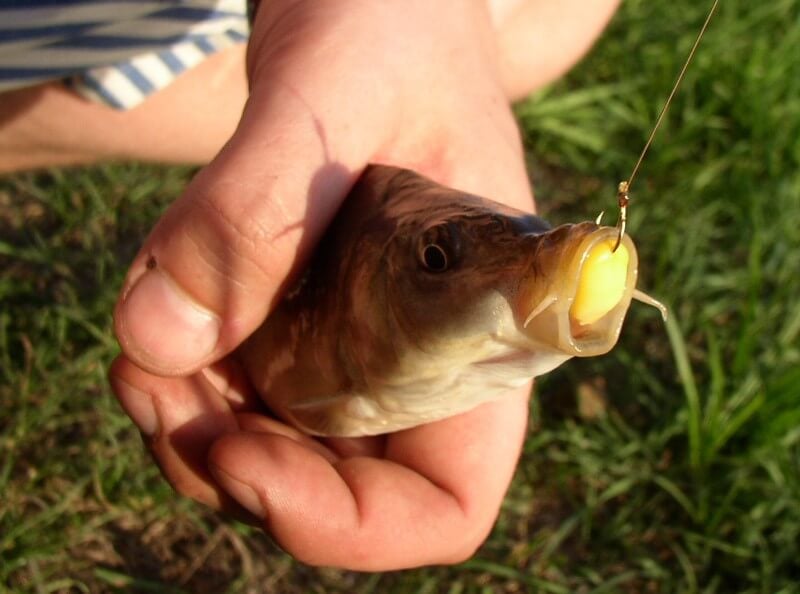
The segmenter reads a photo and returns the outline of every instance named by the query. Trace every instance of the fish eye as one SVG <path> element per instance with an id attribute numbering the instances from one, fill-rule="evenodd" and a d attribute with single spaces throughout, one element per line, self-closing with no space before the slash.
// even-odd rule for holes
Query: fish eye
<path id="1" fill-rule="evenodd" d="M 424 246 L 421 254 L 422 262 L 427 270 L 438 273 L 446 271 L 449 265 L 448 255 L 440 245 L 433 243 Z"/>
<path id="2" fill-rule="evenodd" d="M 493 215 L 490 219 L 490 228 L 493 233 L 501 233 L 505 231 L 506 227 L 506 223 L 504 219 L 497 215 Z"/>
<path id="3" fill-rule="evenodd" d="M 419 266 L 428 273 L 442 273 L 455 267 L 461 259 L 462 244 L 460 231 L 457 226 L 451 222 L 447 221 L 432 225 L 424 230 L 418 238 L 416 252 Z"/>

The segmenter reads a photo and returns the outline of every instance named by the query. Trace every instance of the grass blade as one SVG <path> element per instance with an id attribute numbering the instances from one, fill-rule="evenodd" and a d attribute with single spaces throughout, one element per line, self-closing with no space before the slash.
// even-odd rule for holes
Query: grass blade
<path id="1" fill-rule="evenodd" d="M 670 316 L 666 323 L 667 332 L 669 339 L 678 373 L 684 392 L 688 416 L 687 427 L 690 464 L 695 472 L 700 471 L 703 462 L 701 424 L 701 414 L 700 397 L 694 377 L 682 333 L 675 316 Z"/>

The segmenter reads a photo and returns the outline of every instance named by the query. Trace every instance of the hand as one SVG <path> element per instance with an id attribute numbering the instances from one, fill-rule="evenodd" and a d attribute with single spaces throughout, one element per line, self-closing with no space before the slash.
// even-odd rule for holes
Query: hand
<path id="1" fill-rule="evenodd" d="M 111 369 L 111 383 L 123 406 L 142 431 L 164 474 L 178 491 L 216 508 L 249 513 L 289 552 L 304 562 L 365 570 L 381 570 L 460 561 L 471 555 L 490 530 L 513 472 L 526 428 L 528 387 L 464 415 L 384 437 L 355 440 L 313 440 L 264 415 L 260 403 L 236 365 L 234 350 L 264 319 L 303 264 L 366 163 L 379 162 L 412 168 L 442 183 L 529 210 L 533 207 L 518 134 L 500 78 L 490 17 L 481 3 L 431 3 L 419 1 L 348 2 L 263 2 L 249 47 L 248 65 L 251 93 L 237 132 L 212 163 L 202 170 L 157 224 L 130 269 L 114 317 L 123 352 Z"/>

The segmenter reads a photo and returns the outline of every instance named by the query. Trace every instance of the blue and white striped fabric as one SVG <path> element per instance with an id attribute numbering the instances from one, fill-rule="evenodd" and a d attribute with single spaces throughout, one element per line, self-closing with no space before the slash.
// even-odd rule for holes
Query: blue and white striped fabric
<path id="1" fill-rule="evenodd" d="M 245 0 L 30 0 L 0 0 L 0 92 L 61 78 L 80 94 L 120 109 L 132 108 L 150 94 L 166 86 L 180 73 L 198 64 L 209 55 L 227 46 L 245 41 L 249 34 Z"/>

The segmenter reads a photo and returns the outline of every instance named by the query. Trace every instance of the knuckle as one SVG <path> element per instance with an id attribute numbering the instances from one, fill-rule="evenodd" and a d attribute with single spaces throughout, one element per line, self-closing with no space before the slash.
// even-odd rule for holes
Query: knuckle
<path id="1" fill-rule="evenodd" d="M 196 203 L 204 213 L 204 217 L 212 222 L 214 235 L 225 251 L 233 256 L 233 260 L 222 260 L 216 250 L 203 250 L 212 253 L 207 256 L 210 265 L 222 270 L 226 276 L 239 276 L 230 268 L 246 263 L 248 269 L 255 269 L 260 275 L 271 278 L 285 271 L 277 269 L 291 243 L 287 240 L 293 229 L 302 227 L 302 222 L 295 222 L 290 210 L 282 200 L 260 196 L 251 198 L 231 199 L 230 192 L 216 192 L 198 195 Z"/>
<path id="2" fill-rule="evenodd" d="M 458 564 L 466 561 L 473 557 L 486 540 L 494 524 L 495 515 L 487 514 L 486 517 L 475 518 L 465 513 L 462 522 L 461 529 L 456 532 L 462 536 L 456 541 L 451 541 L 453 545 L 448 552 L 443 562 L 449 564 Z"/>
<path id="3" fill-rule="evenodd" d="M 209 488 L 205 485 L 200 483 L 195 479 L 183 476 L 177 476 L 168 474 L 162 469 L 166 479 L 177 493 L 192 500 L 208 505 L 212 504 L 209 500 Z"/>
<path id="4" fill-rule="evenodd" d="M 460 564 L 472 558 L 483 543 L 485 539 L 483 536 L 479 538 L 471 538 L 465 539 L 457 544 L 456 548 L 445 558 L 444 562 L 448 564 Z"/>

